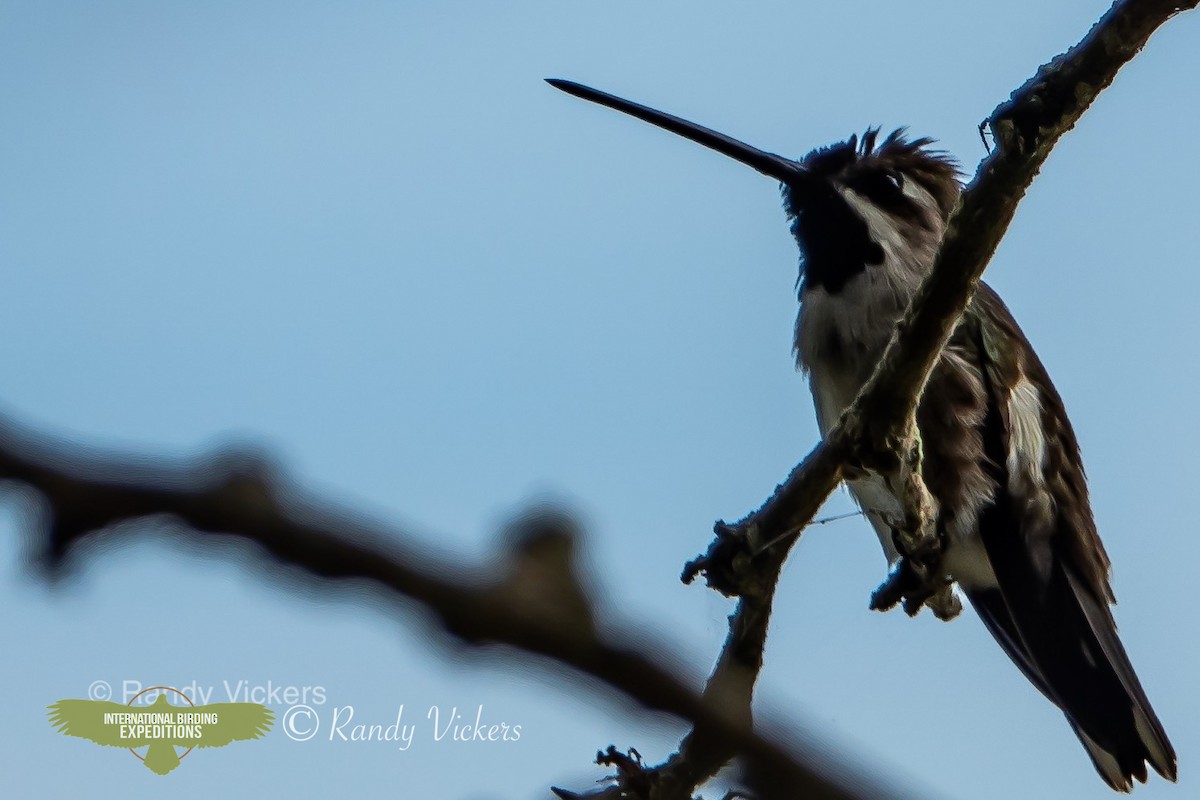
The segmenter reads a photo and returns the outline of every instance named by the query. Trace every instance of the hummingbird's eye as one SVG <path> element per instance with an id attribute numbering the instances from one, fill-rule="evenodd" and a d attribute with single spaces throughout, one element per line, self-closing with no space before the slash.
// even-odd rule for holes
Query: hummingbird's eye
<path id="1" fill-rule="evenodd" d="M 888 210 L 895 210 L 906 206 L 911 202 L 904 192 L 904 174 L 897 169 L 877 167 L 851 177 L 848 183 L 850 188 L 879 207 Z"/>

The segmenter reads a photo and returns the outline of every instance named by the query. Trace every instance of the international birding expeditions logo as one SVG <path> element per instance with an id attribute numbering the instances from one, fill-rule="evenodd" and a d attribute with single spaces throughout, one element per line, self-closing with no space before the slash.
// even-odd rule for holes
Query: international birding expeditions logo
<path id="1" fill-rule="evenodd" d="M 125 705 L 105 700 L 65 699 L 47 707 L 50 722 L 60 733 L 87 739 L 101 745 L 127 749 L 155 774 L 165 775 L 175 769 L 194 748 L 222 747 L 232 742 L 259 738 L 272 728 L 274 712 L 262 704 L 247 702 L 216 703 L 197 706 L 182 691 L 166 686 L 155 686 L 141 691 Z M 159 692 L 153 703 L 134 707 L 134 702 L 145 694 Z M 144 755 L 137 751 L 145 747 Z"/>

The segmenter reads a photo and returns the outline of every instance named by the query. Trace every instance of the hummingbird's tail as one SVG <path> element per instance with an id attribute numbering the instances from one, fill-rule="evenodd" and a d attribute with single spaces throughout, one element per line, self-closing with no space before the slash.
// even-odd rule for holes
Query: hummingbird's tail
<path id="1" fill-rule="evenodd" d="M 1007 597 L 999 588 L 966 590 L 967 596 L 996 640 L 1031 682 L 1064 712 L 1103 780 L 1116 791 L 1131 791 L 1134 780 L 1147 781 L 1147 762 L 1164 778 L 1175 781 L 1177 773 L 1175 753 L 1137 678 L 1117 634 L 1110 614 L 1070 572 L 1070 568 L 1058 563 L 1046 592 L 1021 592 L 1030 602 Z"/>
<path id="2" fill-rule="evenodd" d="M 1132 713 L 1137 741 L 1127 741 L 1117 753 L 1111 754 L 1076 726 L 1076 731 L 1103 776 L 1106 765 L 1111 770 L 1113 760 L 1123 772 L 1132 760 L 1141 771 L 1138 779 L 1145 782 L 1143 758 L 1163 777 L 1173 781 L 1177 780 L 1177 761 L 1175 752 L 1137 677 L 1132 665 L 1118 636 L 1116 627 L 1107 605 L 1099 603 L 1068 568 L 1065 573 L 1087 621 L 1090 631 L 1106 657 L 1107 667 L 1115 674 L 1125 694 L 1124 698 L 1114 698 L 1118 703 L 1123 700 Z"/>

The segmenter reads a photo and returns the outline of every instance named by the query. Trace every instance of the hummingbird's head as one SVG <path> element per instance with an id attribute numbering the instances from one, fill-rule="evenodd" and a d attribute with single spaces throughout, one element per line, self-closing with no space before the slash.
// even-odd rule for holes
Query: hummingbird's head
<path id="1" fill-rule="evenodd" d="M 929 269 L 960 191 L 957 164 L 946 153 L 930 148 L 931 138 L 907 139 L 902 128 L 878 142 L 879 129 L 869 129 L 859 141 L 858 137 L 813 151 L 797 163 L 807 178 L 782 184 L 785 209 L 802 254 L 802 288 L 822 288 L 834 295 L 853 277 L 872 268 L 902 269 L 922 275 Z"/>
<path id="2" fill-rule="evenodd" d="M 548 78 L 550 84 L 566 92 L 628 114 L 714 149 L 781 182 L 785 207 L 802 254 L 801 292 L 819 288 L 836 295 L 853 277 L 873 269 L 886 270 L 885 282 L 914 286 L 928 272 L 960 190 L 957 164 L 944 152 L 930 149 L 931 139 L 906 139 L 903 130 L 897 130 L 878 143 L 878 129 L 868 130 L 860 142 L 856 135 L 844 142 L 813 151 L 798 161 L 769 153 L 681 118 L 569 81 Z"/>

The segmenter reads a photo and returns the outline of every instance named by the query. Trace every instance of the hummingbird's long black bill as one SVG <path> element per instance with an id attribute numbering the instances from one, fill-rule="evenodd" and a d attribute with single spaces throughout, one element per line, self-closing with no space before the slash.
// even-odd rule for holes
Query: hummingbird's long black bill
<path id="1" fill-rule="evenodd" d="M 811 174 L 797 162 L 759 149 L 705 127 L 671 115 L 568 80 L 548 78 L 547 83 L 567 93 L 630 115 L 715 150 L 753 168 L 766 175 L 794 187 L 811 182 Z"/>

